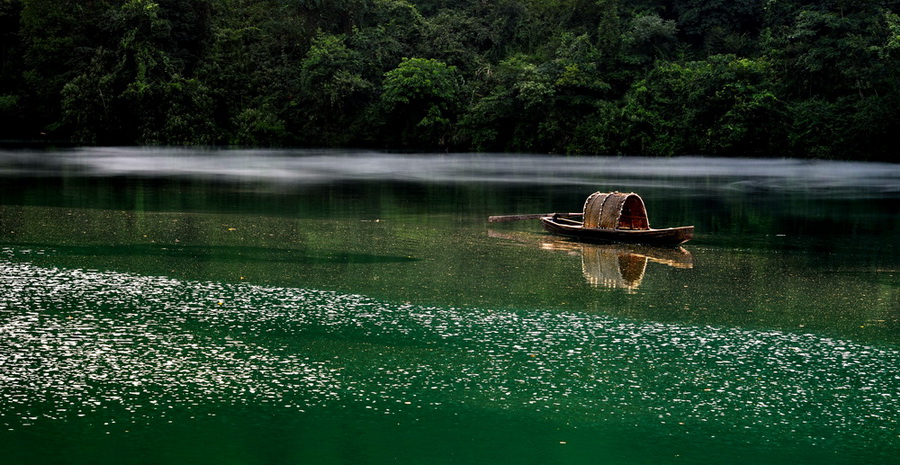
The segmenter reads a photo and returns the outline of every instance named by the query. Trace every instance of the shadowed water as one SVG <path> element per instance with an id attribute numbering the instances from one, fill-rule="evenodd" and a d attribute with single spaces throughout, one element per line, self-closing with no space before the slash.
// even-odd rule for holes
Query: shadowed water
<path id="1" fill-rule="evenodd" d="M 897 168 L 891 165 L 755 160 L 576 158 L 402 155 L 325 153 L 86 149 L 59 153 L 7 152 L 0 220 L 0 440 L 7 463 L 605 463 L 891 463 L 900 453 L 900 315 Z M 605 185 L 643 193 L 653 225 L 697 224 L 699 236 L 682 249 L 586 245 L 549 238 L 533 223 L 486 225 L 487 214 L 564 210 Z M 548 169 L 561 178 L 540 177 Z"/>

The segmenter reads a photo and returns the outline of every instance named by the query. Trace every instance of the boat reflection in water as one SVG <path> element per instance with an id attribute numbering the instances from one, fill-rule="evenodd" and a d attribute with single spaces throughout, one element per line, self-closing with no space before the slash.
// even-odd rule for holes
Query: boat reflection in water
<path id="1" fill-rule="evenodd" d="M 689 269 L 693 267 L 693 258 L 690 252 L 683 248 L 658 247 L 628 244 L 594 244 L 547 238 L 541 241 L 540 247 L 545 250 L 564 251 L 573 255 L 580 254 L 582 261 L 582 272 L 587 282 L 594 287 L 619 288 L 633 292 L 639 287 L 644 277 L 648 262 L 654 262 L 681 269 Z"/>
<path id="2" fill-rule="evenodd" d="M 580 256 L 582 260 L 582 271 L 586 280 L 591 286 L 626 290 L 630 293 L 639 288 L 644 277 L 648 262 L 653 262 L 681 269 L 693 269 L 693 255 L 682 247 L 662 247 L 633 244 L 616 243 L 606 244 L 586 243 L 553 236 L 541 236 L 539 240 L 535 240 L 535 235 L 528 233 L 504 232 L 489 229 L 488 236 L 508 240 L 524 245 L 537 246 L 543 250 L 563 252 L 573 256 Z"/>

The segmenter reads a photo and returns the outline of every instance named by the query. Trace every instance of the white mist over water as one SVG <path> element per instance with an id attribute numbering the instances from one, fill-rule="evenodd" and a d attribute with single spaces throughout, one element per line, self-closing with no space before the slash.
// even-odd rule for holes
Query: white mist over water
<path id="1" fill-rule="evenodd" d="M 590 156 L 556 156 L 517 154 L 396 154 L 366 151 L 326 150 L 272 150 L 149 148 L 81 148 L 61 151 L 0 151 L 0 176 L 52 176 L 73 175 L 93 177 L 123 176 L 153 178 L 180 178 L 232 182 L 266 182 L 284 184 L 313 184 L 370 181 L 448 183 L 482 183 L 586 185 L 595 186 L 605 178 L 629 179 L 629 185 L 684 189 L 731 189 L 755 191 L 799 191 L 856 196 L 865 195 L 900 195 L 900 164 L 784 159 L 741 159 L 690 157 L 663 158 Z"/>
<path id="2" fill-rule="evenodd" d="M 900 174 L 895 165 L 766 159 L 566 157 L 484 154 L 397 154 L 337 151 L 88 148 L 53 152 L 0 152 L 0 177 L 13 204 L 0 210 L 5 242 L 0 249 L 0 435 L 6 457 L 32 457 L 48 438 L 72 438 L 71 456 L 41 463 L 102 463 L 111 449 L 98 435 L 145 449 L 167 449 L 186 432 L 205 434 L 208 424 L 196 420 L 208 413 L 237 430 L 238 441 L 222 438 L 201 451 L 221 451 L 266 427 L 245 446 L 256 453 L 296 447 L 300 440 L 279 441 L 273 431 L 297 436 L 292 421 L 318 432 L 314 418 L 332 417 L 338 426 L 308 440 L 314 452 L 346 449 L 346 444 L 381 431 L 385 448 L 400 449 L 405 435 L 371 424 L 374 415 L 391 425 L 410 424 L 408 440 L 430 451 L 447 442 L 447 432 L 502 433 L 512 448 L 539 463 L 592 463 L 610 443 L 673 455 L 687 449 L 703 458 L 678 463 L 821 463 L 889 463 L 900 450 L 896 413 L 900 408 L 900 356 L 896 342 L 896 250 L 893 239 Z M 509 228 L 485 235 L 482 212 L 499 201 L 505 208 L 524 206 L 542 206 L 547 192 L 562 197 L 592 190 L 645 188 L 667 209 L 707 221 L 706 236 L 691 244 L 698 266 L 687 272 L 652 269 L 635 295 L 583 287 L 583 258 L 538 249 L 538 233 Z M 580 437 L 584 460 L 538 460 L 551 448 L 574 449 Z M 456 295 L 507 292 L 515 284 L 518 295 L 461 301 Z M 151 438 L 124 440 L 124 434 L 140 424 Z M 568 299 L 577 292 L 582 299 L 562 309 L 543 303 Z M 141 457 L 107 463 L 184 462 Z M 241 198 L 270 188 L 276 199 Z M 521 425 L 547 424 L 545 433 L 537 436 Z M 608 461 L 603 463 L 667 463 L 659 460 Z M 490 463 L 532 463 L 505 457 Z M 247 268 L 250 282 L 233 283 Z M 455 463 L 411 459 L 402 463 Z M 760 459 L 766 451 L 783 459 Z M 746 459 L 734 459 L 743 444 Z M 535 294 L 536 285 L 554 289 Z"/>

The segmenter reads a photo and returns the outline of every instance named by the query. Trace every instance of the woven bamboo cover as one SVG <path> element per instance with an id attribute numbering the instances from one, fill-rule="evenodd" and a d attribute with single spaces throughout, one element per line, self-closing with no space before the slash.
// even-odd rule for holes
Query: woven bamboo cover
<path id="1" fill-rule="evenodd" d="M 595 192 L 588 197 L 584 206 L 584 227 L 589 228 L 618 229 L 633 229 L 644 230 L 649 229 L 649 222 L 643 201 L 637 194 L 613 192 L 609 193 Z"/>

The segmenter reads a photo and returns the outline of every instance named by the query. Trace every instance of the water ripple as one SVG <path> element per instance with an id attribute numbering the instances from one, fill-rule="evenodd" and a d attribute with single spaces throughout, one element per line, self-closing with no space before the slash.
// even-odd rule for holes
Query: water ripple
<path id="1" fill-rule="evenodd" d="M 124 409 L 133 418 L 177 418 L 181 412 L 225 406 L 269 405 L 295 410 L 336 407 L 405 415 L 426 409 L 480 409 L 583 426 L 602 424 L 652 424 L 672 434 L 725 432 L 737 438 L 749 430 L 757 441 L 818 443 L 837 440 L 862 446 L 871 441 L 895 444 L 900 400 L 900 352 L 890 347 L 875 347 L 808 334 L 649 323 L 588 314 L 468 310 L 385 303 L 361 296 L 314 290 L 200 282 L 109 272 L 38 267 L 25 261 L 0 261 L 0 425 L 9 429 L 85 416 L 112 423 Z"/>

